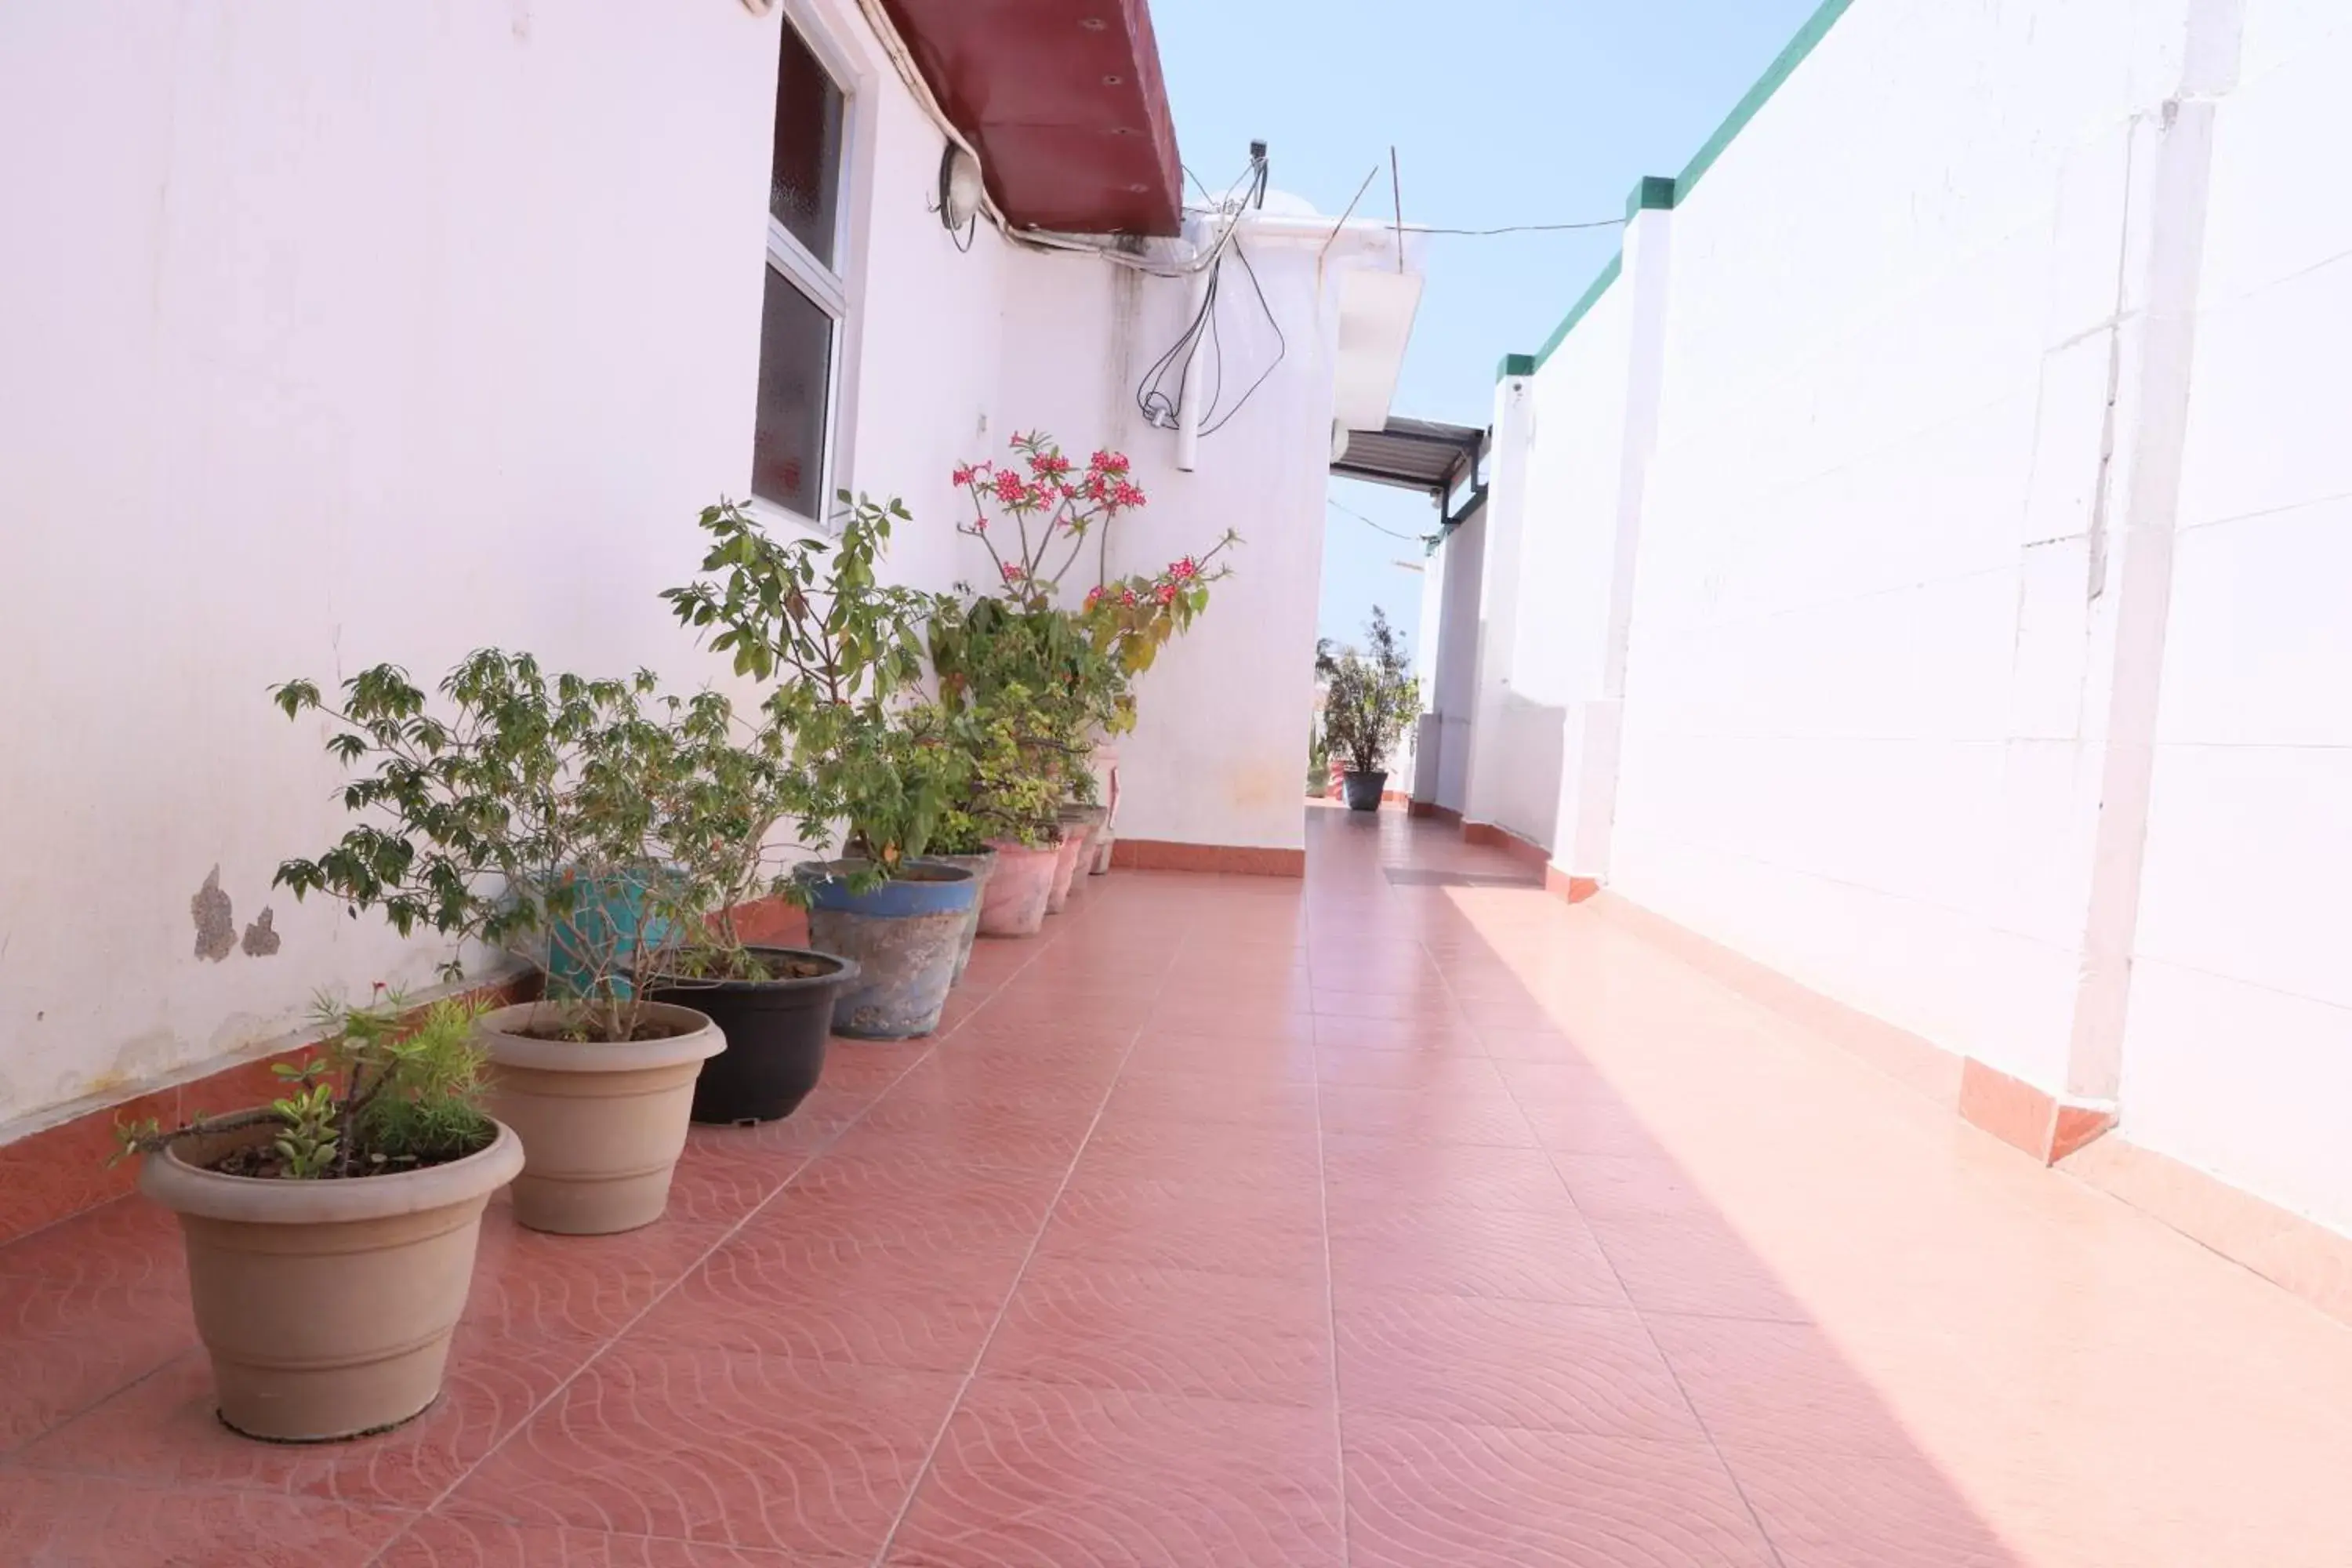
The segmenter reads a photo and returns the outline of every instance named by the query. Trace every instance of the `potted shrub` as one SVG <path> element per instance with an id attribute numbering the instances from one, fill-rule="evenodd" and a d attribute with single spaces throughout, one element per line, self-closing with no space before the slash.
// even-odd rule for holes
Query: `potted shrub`
<path id="1" fill-rule="evenodd" d="M 614 680 L 545 675 L 531 657 L 486 649 L 469 656 L 439 687 L 441 713 L 397 667 L 377 666 L 346 681 L 339 708 L 308 681 L 289 682 L 274 694 L 289 717 L 315 710 L 341 726 L 326 743 L 345 763 L 364 765 L 342 799 L 362 820 L 319 858 L 286 861 L 275 879 L 301 897 L 317 890 L 383 914 L 403 936 L 423 924 L 457 942 L 446 974 L 459 974 L 470 946 L 533 945 L 552 983 L 541 1001 L 492 1011 L 478 1026 L 491 1068 L 490 1110 L 520 1137 L 526 1163 L 513 1192 L 517 1221 L 536 1229 L 596 1235 L 638 1227 L 660 1217 L 684 1141 L 695 1078 L 726 1041 L 702 1012 L 646 999 L 632 983 L 698 929 L 713 896 L 677 852 L 678 833 L 701 825 L 675 804 L 697 785 L 698 752 L 675 698 L 652 705 L 653 677 Z"/>
<path id="2" fill-rule="evenodd" d="M 1027 598 L 979 596 L 942 602 L 929 622 L 929 644 L 943 706 L 968 724 L 977 737 L 962 808 L 995 832 L 1000 870 L 1008 879 L 984 904 L 979 930 L 991 935 L 1034 935 L 1050 909 L 1059 909 L 1083 842 L 1070 833 L 1060 805 L 1067 793 L 1092 782 L 1086 769 L 1088 732 L 1124 721 L 1125 680 L 1069 613 Z"/>
<path id="3" fill-rule="evenodd" d="M 859 973 L 855 961 L 818 951 L 745 943 L 739 930 L 738 912 L 756 900 L 788 890 L 769 843 L 778 822 L 789 816 L 802 795 L 772 724 L 741 736 L 730 705 L 717 693 L 703 692 L 681 708 L 677 726 L 680 756 L 659 803 L 672 872 L 695 889 L 708 912 L 631 976 L 653 1002 L 690 1007 L 709 1016 L 726 1038 L 726 1049 L 709 1060 L 693 1084 L 691 1121 L 744 1126 L 784 1118 L 795 1110 L 822 1078 L 835 1000 Z"/>
<path id="4" fill-rule="evenodd" d="M 180 1216 L 194 1318 L 213 1363 L 220 1419 L 235 1431 L 276 1441 L 310 1442 L 352 1436 L 395 1426 L 423 1412 L 439 1394 L 450 1338 L 467 1300 L 482 1212 L 492 1194 L 522 1169 L 520 1139 L 485 1112 L 475 1005 L 451 999 L 434 1004 L 411 1028 L 396 996 L 366 1009 L 323 1008 L 324 1042 L 308 1059 L 274 1068 L 287 1092 L 271 1104 L 164 1131 L 154 1121 L 121 1128 L 125 1152 L 144 1155 L 140 1189 Z"/>
<path id="5" fill-rule="evenodd" d="M 1345 795 L 1350 811 L 1377 811 L 1386 785 L 1385 759 L 1419 711 L 1419 684 L 1409 669 L 1402 646 L 1381 608 L 1375 605 L 1367 630 L 1367 651 L 1343 650 L 1332 660 L 1325 677 L 1327 689 L 1323 711 L 1323 727 L 1328 749 L 1346 763 Z"/>
<path id="6" fill-rule="evenodd" d="M 1059 775 L 1046 735 L 1049 724 L 1024 688 L 1011 684 L 980 700 L 964 681 L 943 674 L 940 682 L 949 731 L 962 750 L 964 763 L 952 804 L 934 838 L 933 859 L 972 866 L 982 884 L 979 900 L 967 918 L 956 973 L 961 980 L 977 935 L 1016 936 L 1034 934 L 1041 928 L 1056 855 L 1055 810 Z M 961 606 L 945 600 L 932 620 L 933 646 L 942 641 L 942 628 L 961 617 Z"/>
<path id="7" fill-rule="evenodd" d="M 1230 574 L 1218 558 L 1241 541 L 1228 530 L 1204 555 L 1177 558 L 1157 574 L 1113 577 L 1109 570 L 1109 539 L 1120 518 L 1148 502 L 1124 454 L 1097 449 L 1080 469 L 1046 434 L 1014 434 L 1012 458 L 959 466 L 950 477 L 972 502 L 972 515 L 958 531 L 982 543 L 1000 582 L 1006 621 L 1061 622 L 1066 632 L 1044 637 L 1054 673 L 1035 685 L 1045 701 L 1071 716 L 1065 774 L 1072 802 L 1061 823 L 1063 836 L 1050 909 L 1059 910 L 1081 865 L 1094 858 L 1094 869 L 1108 870 L 1108 811 L 1096 801 L 1101 787 L 1092 754 L 1097 746 L 1133 727 L 1136 708 L 1129 686 L 1207 605 L 1211 584 Z M 1075 612 L 1055 607 L 1064 584 L 1091 553 L 1094 583 Z"/>
<path id="8" fill-rule="evenodd" d="M 709 632 L 712 647 L 731 654 L 736 673 L 772 683 L 764 708 L 790 769 L 792 814 L 803 844 L 841 843 L 841 858 L 803 864 L 791 881 L 792 896 L 807 906 L 814 946 L 856 962 L 858 973 L 835 1002 L 834 1031 L 852 1037 L 898 1038 L 927 1034 L 938 1026 L 978 886 L 971 870 L 923 858 L 950 809 L 967 763 L 941 710 L 915 695 L 923 669 L 921 625 L 932 607 L 930 595 L 878 583 L 876 569 L 894 521 L 908 517 L 898 500 L 883 505 L 846 495 L 839 540 L 772 540 L 740 507 L 726 502 L 705 510 L 698 523 L 710 539 L 698 582 L 663 594 L 683 623 Z"/>

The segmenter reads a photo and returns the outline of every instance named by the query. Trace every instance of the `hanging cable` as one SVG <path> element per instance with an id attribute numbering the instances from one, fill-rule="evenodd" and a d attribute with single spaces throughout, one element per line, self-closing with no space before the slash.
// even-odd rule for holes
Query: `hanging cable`
<path id="1" fill-rule="evenodd" d="M 1266 299 L 1262 286 L 1244 247 L 1236 240 L 1233 252 L 1241 261 L 1266 323 L 1275 331 L 1277 346 L 1275 357 L 1250 384 L 1230 410 L 1220 416 L 1212 417 L 1213 406 L 1203 414 L 1201 433 L 1203 437 L 1213 435 L 1240 412 L 1258 388 L 1263 385 L 1286 356 L 1286 337 Z"/>
<path id="2" fill-rule="evenodd" d="M 1486 237 L 1538 232 L 1564 232 L 1622 227 L 1630 221 L 1621 216 L 1608 219 L 1562 223 L 1511 225 L 1487 228 L 1466 228 L 1431 226 L 1415 225 L 1406 226 L 1406 232 L 1429 235 L 1468 237 Z"/>
<path id="3" fill-rule="evenodd" d="M 1339 511 L 1383 534 L 1405 542 L 1427 545 L 1430 536 L 1399 531 L 1378 522 L 1362 513 L 1327 497 L 1327 506 Z"/>
<path id="4" fill-rule="evenodd" d="M 1175 428 L 1186 387 L 1204 348 L 1213 363 L 1204 370 L 1214 377 L 1207 406 L 1213 411 L 1221 401 L 1223 374 L 1222 341 L 1215 312 L 1221 288 L 1223 262 L 1229 252 L 1238 253 L 1238 226 L 1244 211 L 1262 204 L 1271 176 L 1262 145 L 1254 143 L 1250 163 L 1214 210 L 1223 219 L 1215 240 L 1203 254 L 1208 269 L 1201 305 L 1171 345 L 1147 368 L 1136 387 L 1136 404 L 1147 425 L 1160 428 Z"/>

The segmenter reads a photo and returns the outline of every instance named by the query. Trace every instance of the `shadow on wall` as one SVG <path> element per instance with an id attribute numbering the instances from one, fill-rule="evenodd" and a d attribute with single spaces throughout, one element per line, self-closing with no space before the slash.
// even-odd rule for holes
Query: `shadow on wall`
<path id="1" fill-rule="evenodd" d="M 1495 775 L 1485 784 L 1483 805 L 1498 826 L 1549 849 L 1558 849 L 1560 787 L 1564 762 L 1566 710 L 1539 703 L 1506 690 L 1497 717 L 1498 733 L 1486 754 L 1494 759 Z"/>

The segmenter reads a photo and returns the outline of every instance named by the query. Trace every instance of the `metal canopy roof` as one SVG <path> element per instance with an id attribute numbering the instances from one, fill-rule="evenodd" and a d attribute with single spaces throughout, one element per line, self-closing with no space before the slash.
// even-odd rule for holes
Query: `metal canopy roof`
<path id="1" fill-rule="evenodd" d="M 1345 450 L 1331 466 L 1333 475 L 1417 489 L 1438 498 L 1441 502 L 1468 476 L 1473 478 L 1486 438 L 1483 429 L 1392 416 L 1380 431 L 1351 430 Z"/>

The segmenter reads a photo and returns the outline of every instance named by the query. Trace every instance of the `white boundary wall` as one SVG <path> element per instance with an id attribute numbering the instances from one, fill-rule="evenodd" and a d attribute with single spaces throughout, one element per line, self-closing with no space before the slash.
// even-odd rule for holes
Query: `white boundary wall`
<path id="1" fill-rule="evenodd" d="M 1235 526 L 1249 539 L 1202 625 L 1143 684 L 1144 729 L 1125 746 L 1123 834 L 1219 844 L 1297 847 L 1331 398 L 1329 278 L 1350 265 L 1394 265 L 1393 238 L 1368 227 L 1316 254 L 1330 226 L 1266 221 L 1246 240 L 1289 339 L 1284 364 L 1187 476 L 1172 469 L 1173 436 L 1133 424 L 1133 380 L 1177 333 L 1186 285 L 1010 248 L 985 227 L 963 255 L 929 212 L 941 141 L 846 0 L 791 0 L 763 18 L 728 0 L 651 12 L 627 4 L 250 7 L 219 1 L 29 0 L 0 10 L 0 287 L 12 327 L 0 363 L 0 1137 L 273 1040 L 299 1023 L 313 991 L 429 984 L 440 949 L 270 890 L 280 859 L 321 849 L 344 826 L 320 723 L 290 725 L 264 700 L 271 682 L 395 659 L 431 679 L 481 644 L 533 649 L 551 665 L 618 673 L 649 663 L 688 689 L 721 675 L 655 597 L 698 560 L 698 509 L 748 488 L 778 30 L 790 12 L 851 76 L 849 297 L 840 480 L 910 504 L 891 563 L 903 580 L 942 588 L 982 564 L 954 533 L 950 468 L 1041 426 L 1077 452 L 1125 444 L 1151 498 L 1114 570 L 1150 570 Z M 190 901 L 215 870 L 239 933 L 269 910 L 277 953 L 196 958 Z M 1226 290 L 1234 374 L 1264 330 L 1241 288 Z"/>
<path id="2" fill-rule="evenodd" d="M 2334 109 L 2352 84 L 2352 14 L 2326 0 L 2090 0 L 2037 5 L 1856 0 L 1738 133 L 1632 226 L 1622 274 L 1534 367 L 1497 386 L 1529 405 L 1507 709 L 1488 692 L 1469 812 L 1549 846 L 1556 864 L 2056 1098 L 2119 1109 L 2122 1133 L 2337 1227 L 2352 1229 L 2352 998 L 2343 888 L 2352 881 L 2352 644 L 2338 602 L 2352 573 L 2352 206 L 2340 177 L 2352 138 Z M 1558 766 L 1558 799 L 1499 783 Z M 1622 756 L 1608 672 L 1622 646 Z M 1662 316 L 1654 347 L 1627 324 L 1651 308 Z M 1560 725 L 1550 763 L 1528 715 Z"/>

